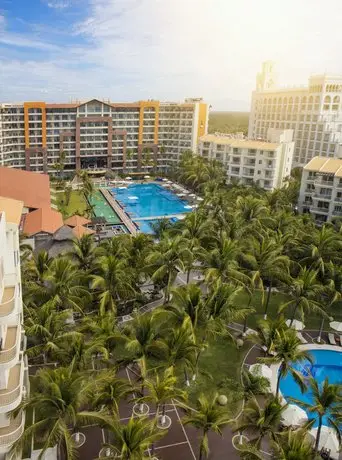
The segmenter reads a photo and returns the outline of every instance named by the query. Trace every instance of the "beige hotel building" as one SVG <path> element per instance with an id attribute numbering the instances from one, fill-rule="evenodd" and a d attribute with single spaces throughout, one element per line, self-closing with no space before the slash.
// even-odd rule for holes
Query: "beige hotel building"
<path id="1" fill-rule="evenodd" d="M 154 167 L 160 170 L 166 169 L 176 163 L 183 152 L 189 150 L 196 151 L 198 139 L 207 132 L 208 120 L 208 105 L 201 99 L 186 99 L 183 103 L 163 102 L 152 100 L 129 103 L 115 103 L 93 99 L 85 103 L 53 104 L 42 102 L 26 102 L 18 104 L 0 104 L 0 165 L 41 172 L 53 173 L 62 153 L 65 157 L 65 171 L 73 171 L 83 169 L 109 169 L 119 172 L 148 171 Z"/>
<path id="2" fill-rule="evenodd" d="M 342 157 L 342 76 L 336 76 L 324 74 L 309 77 L 308 84 L 296 87 L 278 87 L 274 63 L 265 61 L 262 66 L 262 71 L 257 77 L 256 89 L 252 95 L 251 111 L 249 121 L 248 137 L 255 139 L 266 139 L 268 128 L 287 129 L 292 129 L 294 133 L 295 149 L 294 153 L 293 166 L 303 166 L 316 156 L 333 157 Z"/>

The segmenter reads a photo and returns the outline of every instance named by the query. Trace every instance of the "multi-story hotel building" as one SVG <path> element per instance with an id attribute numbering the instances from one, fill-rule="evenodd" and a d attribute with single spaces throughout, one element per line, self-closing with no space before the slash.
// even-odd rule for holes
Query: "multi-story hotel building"
<path id="1" fill-rule="evenodd" d="M 24 203 L 11 199 L 0 197 L 0 460 L 17 459 L 7 455 L 10 449 L 23 433 L 25 422 L 25 413 L 20 413 L 14 418 L 9 413 L 19 406 L 28 388 L 29 383 L 27 361 L 24 355 L 25 345 L 25 338 L 22 326 L 22 309 L 19 241 L 19 224 Z"/>
<path id="2" fill-rule="evenodd" d="M 342 157 L 342 149 L 340 144 L 342 140 L 342 76 L 322 75 L 310 76 L 307 86 L 283 88 L 277 86 L 273 62 L 265 62 L 262 66 L 262 71 L 257 77 L 256 89 L 252 95 L 251 111 L 249 121 L 248 137 L 256 139 L 265 139 L 268 128 L 290 129 L 294 131 L 295 150 L 293 166 L 305 166 L 314 156 L 337 157 Z"/>
<path id="3" fill-rule="evenodd" d="M 298 207 L 300 212 L 310 212 L 318 223 L 323 223 L 337 218 L 342 219 L 342 159 L 329 159 L 322 157 L 314 157 L 303 169 Z"/>
<path id="4" fill-rule="evenodd" d="M 64 156 L 65 170 L 70 171 L 91 168 L 109 169 L 120 172 L 148 170 L 153 167 L 160 169 L 167 168 L 177 161 L 181 153 L 188 150 L 196 151 L 198 139 L 207 132 L 208 118 L 208 106 L 200 99 L 186 99 L 184 103 L 161 102 L 153 100 L 130 103 L 113 103 L 106 101 L 92 100 L 84 103 L 62 104 L 51 104 L 43 102 L 26 102 L 19 104 L 0 104 L 0 165 L 50 173 L 55 172 L 55 166 Z"/>
<path id="5" fill-rule="evenodd" d="M 246 139 L 241 135 L 230 135 L 226 134 L 212 135 L 205 135 L 200 140 L 198 148 L 198 154 L 209 159 L 215 159 L 223 163 L 227 172 L 227 183 L 237 181 L 242 184 L 247 185 L 257 184 L 267 190 L 271 190 L 282 186 L 285 178 L 290 175 L 294 148 L 294 143 L 292 139 L 293 134 L 292 130 L 281 131 L 269 128 L 267 137 L 268 141 L 262 141 Z"/>

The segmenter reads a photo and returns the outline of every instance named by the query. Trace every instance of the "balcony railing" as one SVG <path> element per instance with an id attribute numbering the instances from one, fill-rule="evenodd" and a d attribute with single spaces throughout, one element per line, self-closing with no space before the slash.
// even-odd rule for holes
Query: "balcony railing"
<path id="1" fill-rule="evenodd" d="M 326 181 L 320 178 L 319 178 L 314 181 L 314 182 L 316 185 L 320 185 L 325 186 L 333 187 L 334 185 L 333 181 Z"/>
<path id="2" fill-rule="evenodd" d="M 8 383 L 8 388 L 0 391 L 0 408 L 2 412 L 4 407 L 9 405 L 15 402 L 20 396 L 22 392 L 23 387 L 22 383 L 24 368 L 22 361 L 21 363 L 17 365 L 10 369 Z"/>
<path id="3" fill-rule="evenodd" d="M 315 207 L 310 207 L 310 212 L 312 212 L 316 213 L 316 212 L 324 214 L 328 214 L 329 212 L 329 208 Z"/>
<path id="4" fill-rule="evenodd" d="M 6 316 L 7 316 L 13 312 L 15 308 L 16 290 L 17 289 L 14 285 L 9 287 L 5 287 L 3 296 L 2 297 L 0 304 L 0 318 Z"/>
<path id="5" fill-rule="evenodd" d="M 313 198 L 317 199 L 326 200 L 330 201 L 332 199 L 332 195 L 331 194 L 327 195 L 329 194 L 323 194 L 315 193 L 313 196 Z"/>
<path id="6" fill-rule="evenodd" d="M 16 326 L 17 327 L 9 327 L 7 331 L 5 343 L 4 348 L 0 352 L 0 364 L 6 363 L 10 361 L 15 358 L 18 350 L 20 339 L 20 327 Z"/>
<path id="7" fill-rule="evenodd" d="M 5 448 L 3 447 L 10 446 L 16 442 L 22 435 L 24 430 L 25 422 L 25 413 L 21 411 L 16 418 L 12 420 L 9 426 L 0 428 L 0 447 Z"/>

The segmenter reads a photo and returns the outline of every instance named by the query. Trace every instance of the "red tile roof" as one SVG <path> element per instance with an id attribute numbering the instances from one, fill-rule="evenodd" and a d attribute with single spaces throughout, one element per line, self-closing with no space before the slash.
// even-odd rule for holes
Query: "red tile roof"
<path id="1" fill-rule="evenodd" d="M 85 225 L 91 223 L 91 221 L 83 217 L 78 215 L 75 215 L 65 220 L 65 224 L 70 226 L 73 227 Z"/>
<path id="2" fill-rule="evenodd" d="M 28 214 L 26 214 L 23 227 L 23 233 L 29 236 L 33 236 L 40 232 L 52 234 L 56 232 L 59 228 L 63 226 L 63 219 L 61 213 L 54 210 L 49 207 L 38 209 Z"/>
<path id="3" fill-rule="evenodd" d="M 95 232 L 95 231 L 88 228 L 84 227 L 80 225 L 78 226 L 77 226 L 72 229 L 73 233 L 77 238 L 81 238 L 83 235 L 88 234 L 94 234 Z"/>
<path id="4" fill-rule="evenodd" d="M 15 199 L 24 202 L 25 207 L 38 209 L 44 207 L 50 207 L 50 184 L 48 175 L 39 173 L 4 167 L 0 167 L 0 196 Z"/>

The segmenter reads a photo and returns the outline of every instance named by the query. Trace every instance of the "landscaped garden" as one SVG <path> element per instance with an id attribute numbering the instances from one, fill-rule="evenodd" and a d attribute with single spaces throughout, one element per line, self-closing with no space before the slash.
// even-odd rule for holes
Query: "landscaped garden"
<path id="1" fill-rule="evenodd" d="M 35 414 L 35 423 L 28 424 L 24 435 L 15 447 L 19 450 L 35 440 L 43 450 L 58 445 L 59 458 L 72 460 L 77 454 L 85 427 L 94 426 L 104 430 L 98 450 L 104 449 L 100 458 L 142 459 L 147 458 L 170 458 L 160 444 L 181 424 L 191 455 L 182 458 L 206 458 L 210 449 L 212 460 L 221 458 L 211 433 L 224 434 L 231 448 L 231 433 L 243 433 L 243 442 L 230 458 L 315 459 L 321 448 L 319 431 L 314 445 L 308 434 L 314 423 L 323 424 L 323 417 L 328 416 L 329 427 L 338 432 L 342 403 L 341 384 L 328 383 L 315 391 L 321 416 L 299 426 L 295 429 L 287 429 L 281 420 L 285 409 L 278 398 L 280 379 L 292 374 L 302 389 L 314 388 L 315 380 L 306 377 L 294 367 L 306 362 L 309 355 L 302 350 L 300 337 L 292 325 L 302 322 L 306 329 L 327 330 L 332 319 L 340 320 L 341 262 L 342 237 L 338 225 L 329 224 L 317 229 L 309 216 L 297 216 L 293 211 L 299 183 L 291 178 L 286 188 L 268 193 L 256 187 L 225 186 L 223 168 L 215 162 L 206 162 L 203 158 L 184 155 L 176 173 L 177 180 L 203 197 L 201 205 L 183 220 L 154 229 L 158 239 L 146 234 L 122 235 L 96 243 L 91 234 L 76 241 L 71 252 L 52 259 L 45 251 L 33 255 L 22 262 L 25 328 L 28 339 L 27 353 L 30 364 L 41 368 L 32 379 L 32 392 L 21 407 Z M 244 362 L 246 354 L 254 346 L 259 363 L 280 365 L 276 394 L 271 393 L 268 378 L 248 372 Z M 197 441 L 192 444 L 190 426 L 196 430 Z M 86 177 L 84 190 L 94 193 Z M 326 393 L 330 404 L 323 404 Z M 261 452 L 265 447 L 268 451 L 268 457 Z"/>

